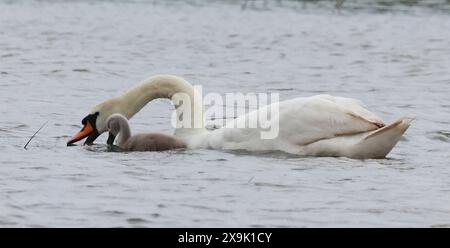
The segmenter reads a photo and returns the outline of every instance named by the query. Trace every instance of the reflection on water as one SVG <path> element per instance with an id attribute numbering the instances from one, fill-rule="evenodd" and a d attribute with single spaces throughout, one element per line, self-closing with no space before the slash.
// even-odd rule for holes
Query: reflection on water
<path id="1" fill-rule="evenodd" d="M 347 0 L 337 9 L 334 1 L 265 1 L 215 1 L 188 1 L 0 1 L 0 226 L 23 227 L 52 226 L 138 227 L 196 226 L 201 227 L 232 226 L 261 227 L 273 226 L 318 227 L 334 226 L 445 227 L 450 225 L 450 154 L 449 103 L 450 27 L 449 4 L 445 1 L 367 1 Z M 416 117 L 414 123 L 386 160 L 356 160 L 345 158 L 310 158 L 278 153 L 257 154 L 241 151 L 188 150 L 159 152 L 118 152 L 117 147 L 107 147 L 105 134 L 92 146 L 66 146 L 66 141 L 82 127 L 80 122 L 93 105 L 120 93 L 146 77 L 159 73 L 170 73 L 182 76 L 194 84 L 202 84 L 204 92 L 279 92 L 281 99 L 325 93 L 362 99 L 368 107 L 389 122 L 401 116 Z M 130 121 L 134 132 L 172 132 L 170 118 L 173 107 L 166 101 L 154 101 Z M 47 121 L 47 125 L 36 135 L 24 151 L 23 146 L 38 128 Z"/>

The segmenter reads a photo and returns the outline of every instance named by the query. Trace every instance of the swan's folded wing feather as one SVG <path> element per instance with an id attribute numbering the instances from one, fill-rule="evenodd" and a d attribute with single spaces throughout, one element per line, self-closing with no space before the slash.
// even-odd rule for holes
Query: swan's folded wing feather
<path id="1" fill-rule="evenodd" d="M 376 125 L 378 127 L 382 127 L 386 125 L 381 118 L 375 114 L 367 110 L 362 102 L 358 100 L 350 98 L 332 96 L 330 95 L 318 95 L 314 97 L 325 99 L 332 102 L 339 106 L 347 113 L 357 118 L 361 118 Z"/>
<path id="2" fill-rule="evenodd" d="M 300 145 L 306 145 L 324 139 L 370 131 L 378 128 L 384 125 L 381 119 L 374 114 L 364 108 L 355 100 L 347 98 L 336 97 L 325 95 L 320 95 L 302 99 L 295 99 L 283 102 L 280 106 L 280 138 L 289 140 L 291 142 Z"/>
<path id="3" fill-rule="evenodd" d="M 319 95 L 306 98 L 297 98 L 285 101 L 279 103 L 279 113 L 276 118 L 272 118 L 270 128 L 274 128 L 279 127 L 279 133 L 275 141 L 262 140 L 260 136 L 262 129 L 258 128 L 236 128 L 238 123 L 246 122 L 245 118 L 251 119 L 258 118 L 261 113 L 265 114 L 265 107 L 242 116 L 228 123 L 223 128 L 213 131 L 210 136 L 209 142 L 209 146 L 219 148 L 226 148 L 253 147 L 257 150 L 274 149 L 273 145 L 290 146 L 300 146 L 310 144 L 320 140 L 370 131 L 379 128 L 383 123 L 379 117 L 364 108 L 356 100 L 325 95 Z"/>

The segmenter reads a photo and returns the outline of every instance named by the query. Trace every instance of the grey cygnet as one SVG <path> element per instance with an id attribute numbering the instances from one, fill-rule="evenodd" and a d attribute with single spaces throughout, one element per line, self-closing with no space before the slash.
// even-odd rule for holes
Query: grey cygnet
<path id="1" fill-rule="evenodd" d="M 118 140 L 118 146 L 122 149 L 126 151 L 159 151 L 186 148 L 186 144 L 180 139 L 172 135 L 169 135 L 157 133 L 153 133 L 139 134 L 132 136 L 129 124 L 127 119 L 123 115 L 119 114 L 112 114 L 107 120 L 107 128 L 109 132 L 109 135 L 107 143 L 108 145 L 112 145 L 117 135 L 119 135 Z"/>

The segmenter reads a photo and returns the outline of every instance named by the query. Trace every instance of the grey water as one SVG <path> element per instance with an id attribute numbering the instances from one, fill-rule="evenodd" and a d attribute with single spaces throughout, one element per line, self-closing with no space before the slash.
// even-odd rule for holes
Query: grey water
<path id="1" fill-rule="evenodd" d="M 450 14 L 446 1 L 427 1 L 421 4 L 377 4 L 372 1 L 346 1 L 338 9 L 333 1 L 151 1 L 2 1 L 0 9 L 0 227 L 357 227 L 450 227 Z M 193 150 L 158 152 L 107 152 L 105 133 L 91 146 L 66 147 L 67 140 L 81 128 L 81 120 L 93 106 L 128 89 L 147 77 L 164 73 L 175 74 L 203 87 L 203 92 L 279 92 L 281 100 L 318 94 L 330 94 L 361 99 L 367 107 L 388 122 L 404 116 L 416 118 L 411 127 L 386 159 L 366 160 L 331 158 L 296 157 L 283 154 L 258 154 L 212 150 Z M 159 100 L 150 103 L 130 121 L 134 132 L 173 132 L 170 119 L 173 108 L 168 101 Z M 49 121 L 24 150 L 23 145 L 45 121 Z"/>

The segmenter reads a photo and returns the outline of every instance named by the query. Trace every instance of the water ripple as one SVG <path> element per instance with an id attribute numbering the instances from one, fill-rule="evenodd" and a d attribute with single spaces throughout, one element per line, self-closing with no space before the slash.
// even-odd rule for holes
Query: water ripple
<path id="1" fill-rule="evenodd" d="M 0 226 L 18 227 L 187 227 L 241 226 L 246 227 L 361 227 L 404 227 L 447 227 L 450 218 L 449 145 L 450 104 L 448 98 L 450 87 L 448 75 L 450 28 L 449 4 L 441 4 L 431 7 L 430 1 L 416 1 L 412 9 L 400 1 L 366 1 L 348 0 L 336 11 L 334 1 L 282 1 L 281 7 L 270 1 L 250 1 L 246 9 L 240 9 L 242 2 L 204 1 L 112 1 L 0 1 L 0 65 L 0 197 Z M 280 99 L 317 94 L 330 94 L 358 98 L 383 119 L 392 120 L 402 116 L 416 116 L 424 121 L 414 123 L 390 154 L 388 159 L 364 160 L 341 158 L 303 158 L 278 152 L 258 153 L 243 151 L 190 150 L 162 152 L 124 152 L 106 145 L 107 134 L 101 135 L 93 146 L 66 146 L 66 141 L 82 127 L 79 121 L 99 102 L 117 95 L 147 77 L 159 73 L 177 74 L 202 87 L 205 93 L 214 92 L 222 95 L 231 92 L 280 92 Z M 174 107 L 166 101 L 156 101 L 149 104 L 130 121 L 134 132 L 174 132 L 169 120 Z M 34 138 L 27 151 L 22 147 L 39 126 L 49 119 L 49 124 Z"/>

